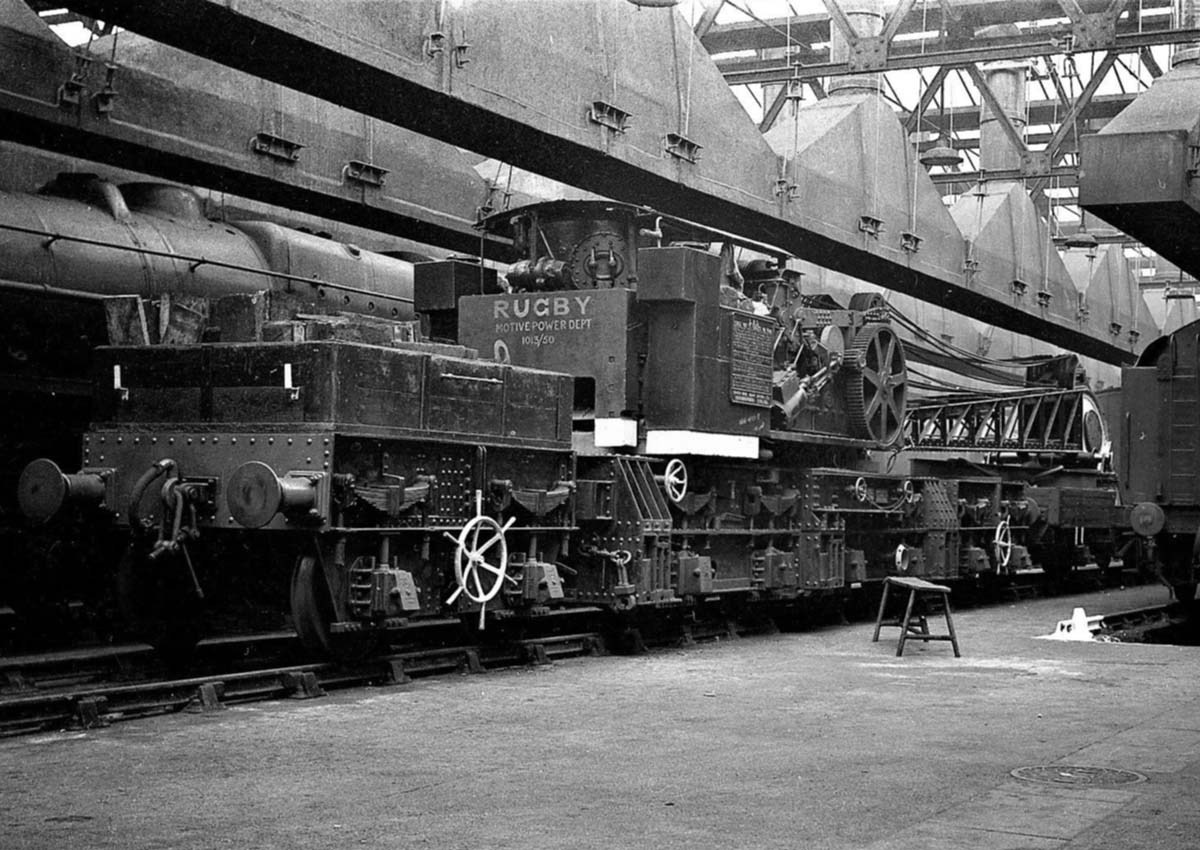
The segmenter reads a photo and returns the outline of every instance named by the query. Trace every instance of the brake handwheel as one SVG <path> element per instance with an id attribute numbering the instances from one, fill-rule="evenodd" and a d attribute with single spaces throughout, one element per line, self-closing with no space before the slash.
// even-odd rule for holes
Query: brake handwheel
<path id="1" fill-rule="evenodd" d="M 671 501 L 677 504 L 681 502 L 687 494 L 688 484 L 688 473 L 684 461 L 678 458 L 674 458 L 667 463 L 663 479 L 663 484 L 666 494 Z"/>
<path id="2" fill-rule="evenodd" d="M 993 545 L 997 567 L 997 571 L 1008 567 L 1011 557 L 1013 546 L 1011 528 L 1008 518 L 1003 518 L 997 525 L 994 536 Z"/>
<path id="3" fill-rule="evenodd" d="M 499 593 L 505 580 L 513 581 L 507 574 L 508 552 L 505 533 L 517 520 L 511 517 L 503 526 L 492 517 L 480 514 L 466 523 L 457 538 L 447 533 L 447 537 L 455 542 L 455 576 L 458 586 L 446 600 L 447 604 L 453 604 L 461 594 L 480 605 L 480 629 L 484 628 L 486 604 Z M 487 559 L 488 552 L 498 546 L 494 564 Z M 486 578 L 481 579 L 481 572 L 491 573 L 490 583 L 485 586 Z"/>

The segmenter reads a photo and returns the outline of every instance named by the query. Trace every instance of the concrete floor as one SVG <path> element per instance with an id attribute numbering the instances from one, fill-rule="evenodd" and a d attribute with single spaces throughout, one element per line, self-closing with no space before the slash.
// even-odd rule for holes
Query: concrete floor
<path id="1" fill-rule="evenodd" d="M 869 623 L 632 656 L 566 660 L 548 667 L 418 681 L 412 685 L 137 721 L 102 730 L 0 741 L 0 846 L 8 848 L 306 847 L 569 848 L 923 848 L 1089 848 L 1200 848 L 1200 648 L 1039 640 L 1080 604 L 1092 615 L 1166 601 L 1163 588 L 1136 589 L 956 612 L 964 658 L 955 659 L 948 643 L 914 644 L 896 659 L 894 628 L 873 644 Z M 1037 765 L 1108 767 L 1141 772 L 1148 782 L 1107 787 L 1044 785 L 1014 779 L 1010 770 Z"/>

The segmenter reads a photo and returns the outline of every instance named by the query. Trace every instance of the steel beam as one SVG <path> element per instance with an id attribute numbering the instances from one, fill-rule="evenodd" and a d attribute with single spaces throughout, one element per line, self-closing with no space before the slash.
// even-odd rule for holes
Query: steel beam
<path id="1" fill-rule="evenodd" d="M 938 3 L 931 3 L 918 14 L 910 14 L 898 23 L 897 35 L 926 31 L 942 32 L 951 40 L 968 38 L 979 28 L 1016 21 L 1044 21 L 1063 18 L 1064 13 L 1057 0 L 942 0 Z M 712 55 L 755 50 L 768 50 L 785 47 L 785 33 L 790 29 L 792 41 L 811 45 L 829 41 L 830 15 L 817 13 L 783 18 L 768 19 L 764 22 L 742 22 L 712 26 L 705 35 L 702 43 Z M 1172 8 L 1172 0 L 1142 0 L 1139 6 L 1142 12 L 1166 11 Z M 1169 15 L 1147 17 L 1143 24 L 1143 29 L 1163 26 Z M 1137 20 L 1132 20 L 1130 30 L 1137 30 Z"/>
<path id="2" fill-rule="evenodd" d="M 1036 309 L 986 296 L 965 284 L 961 240 L 943 239 L 943 253 L 905 250 L 898 232 L 886 240 L 862 230 L 863 209 L 851 219 L 819 209 L 795 209 L 775 193 L 779 160 L 712 68 L 681 17 L 673 13 L 629 15 L 623 3 L 605 4 L 525 3 L 519 17 L 506 2 L 477 2 L 455 9 L 438 2 L 391 5 L 390 37 L 384 44 L 377 22 L 348 20 L 332 9 L 322 20 L 267 0 L 71 0 L 70 7 L 177 47 L 406 128 L 615 199 L 642 204 L 780 248 L 822 266 L 886 286 L 961 313 L 1110 362 L 1126 362 L 1132 355 L 1080 329 L 1042 317 Z M 608 91 L 636 120 L 618 130 L 588 118 L 596 93 Z M 706 110 L 691 114 L 691 128 L 680 125 L 682 105 L 693 97 L 704 98 Z M 683 54 L 662 48 L 682 42 Z M 614 31 L 619 32 L 621 53 L 615 54 Z M 555 70 L 550 78 L 538 79 L 547 67 Z"/>
<path id="3" fill-rule="evenodd" d="M 958 66 L 981 62 L 1057 55 L 1068 51 L 1066 38 L 1073 37 L 1070 25 L 1057 25 L 1031 30 L 1018 36 L 1010 36 L 939 41 L 939 49 L 925 50 L 918 44 L 910 42 L 896 43 L 891 46 L 886 63 L 875 69 L 883 72 L 946 65 Z M 828 50 L 816 54 L 819 61 L 801 64 L 790 64 L 782 59 L 737 59 L 721 60 L 716 63 L 730 85 L 770 84 L 794 77 L 803 78 L 837 76 L 861 72 L 847 63 L 827 62 Z M 1114 38 L 1091 49 L 1135 53 L 1146 47 L 1200 41 L 1200 29 L 1146 27 L 1141 33 L 1135 30 L 1123 31 L 1128 26 L 1123 22 Z"/>
<path id="4" fill-rule="evenodd" d="M 123 64 L 119 48 L 113 80 L 114 95 L 107 111 L 98 111 L 94 97 L 105 89 L 105 63 L 96 55 L 80 75 L 82 87 L 79 104 L 62 104 L 58 88 L 78 70 L 75 55 L 47 30 L 39 36 L 35 27 L 14 28 L 15 23 L 0 13 L 0 138 L 100 164 L 228 193 L 463 253 L 477 253 L 481 246 L 481 234 L 474 228 L 476 208 L 484 202 L 487 182 L 471 170 L 472 158 L 451 147 L 384 124 L 373 138 L 374 159 L 390 171 L 381 187 L 346 179 L 342 169 L 352 160 L 371 159 L 364 119 L 298 95 L 288 98 L 298 108 L 281 113 L 290 133 L 307 144 L 296 161 L 287 163 L 255 154 L 248 141 L 265 128 L 262 106 L 219 96 L 218 88 L 245 88 L 258 95 L 266 85 L 213 64 L 206 91 Z M 507 243 L 487 238 L 482 245 L 488 257 L 506 254 Z"/>

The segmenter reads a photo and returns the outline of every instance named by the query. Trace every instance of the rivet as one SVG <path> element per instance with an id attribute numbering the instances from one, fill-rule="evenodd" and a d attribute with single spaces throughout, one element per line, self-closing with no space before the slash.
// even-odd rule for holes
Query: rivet
<path id="1" fill-rule="evenodd" d="M 152 445 L 156 445 L 158 441 L 158 437 L 152 437 L 151 439 L 151 443 Z"/>
<path id="2" fill-rule="evenodd" d="M 175 441 L 175 437 L 170 437 L 168 440 L 168 445 L 174 445 Z"/>
<path id="3" fill-rule="evenodd" d="M 252 437 L 248 439 L 251 446 L 256 444 L 256 438 Z"/>
<path id="4" fill-rule="evenodd" d="M 268 437 L 268 444 L 273 446 L 274 442 L 274 437 L 270 437 L 269 439 Z"/>
<path id="5" fill-rule="evenodd" d="M 231 445 L 236 445 L 237 443 L 237 438 L 232 436 L 231 441 Z"/>
<path id="6" fill-rule="evenodd" d="M 290 436 L 287 440 L 287 445 L 289 446 L 293 445 L 294 440 Z"/>
<path id="7" fill-rule="evenodd" d="M 189 437 L 187 438 L 186 439 L 186 445 L 192 445 L 193 440 Z"/>
<path id="8" fill-rule="evenodd" d="M 312 445 L 313 441 L 313 440 L 311 437 L 307 439 L 307 445 Z"/>

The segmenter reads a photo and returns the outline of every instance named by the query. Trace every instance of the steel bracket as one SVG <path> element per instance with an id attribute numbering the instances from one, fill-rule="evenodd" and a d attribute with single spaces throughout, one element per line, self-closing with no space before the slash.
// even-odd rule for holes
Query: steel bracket
<path id="1" fill-rule="evenodd" d="M 889 40 L 881 36 L 859 36 L 850 47 L 847 65 L 851 72 L 876 71 L 883 71 L 887 65 Z"/>
<path id="2" fill-rule="evenodd" d="M 1051 157 L 1048 151 L 1032 151 L 1026 150 L 1021 153 L 1021 163 L 1020 170 L 1021 176 L 1028 178 L 1045 177 L 1050 176 L 1052 172 Z"/>
<path id="3" fill-rule="evenodd" d="M 385 179 L 390 170 L 371 163 L 351 159 L 342 169 L 343 176 L 345 180 L 375 187 L 384 187 Z"/>
<path id="4" fill-rule="evenodd" d="M 1053 296 L 1052 292 L 1045 290 L 1039 290 L 1036 294 L 1038 305 L 1043 308 L 1049 307 Z"/>
<path id="5" fill-rule="evenodd" d="M 1113 46 L 1115 41 L 1117 20 L 1119 13 L 1115 14 L 1109 10 L 1095 13 L 1085 13 L 1079 18 L 1073 21 L 1072 34 L 1074 38 L 1073 47 L 1075 51 L 1093 51 Z"/>
<path id="6" fill-rule="evenodd" d="M 628 128 L 628 121 L 632 114 L 616 106 L 600 100 L 595 100 L 592 104 L 587 115 L 589 121 L 607 128 L 617 133 L 625 133 Z"/>
<path id="7" fill-rule="evenodd" d="M 1111 322 L 1109 328 L 1110 333 L 1115 337 L 1120 335 L 1122 330 L 1122 325 L 1117 322 Z"/>
<path id="8" fill-rule="evenodd" d="M 884 220 L 868 215 L 860 215 L 858 225 L 858 230 L 872 237 L 877 238 L 884 229 Z"/>
<path id="9" fill-rule="evenodd" d="M 677 133 L 667 133 L 664 142 L 664 150 L 672 156 L 695 164 L 699 157 L 699 152 L 703 146 Z"/>
<path id="10" fill-rule="evenodd" d="M 106 73 L 103 88 L 92 97 L 93 105 L 98 116 L 107 117 L 112 110 L 117 94 L 113 86 L 114 77 L 118 66 L 110 63 L 105 63 Z"/>
<path id="11" fill-rule="evenodd" d="M 1140 337 L 1140 332 L 1135 329 L 1131 329 L 1128 334 L 1129 344 L 1135 347 Z"/>
<path id="12" fill-rule="evenodd" d="M 266 132 L 260 132 L 250 139 L 250 148 L 254 153 L 287 162 L 297 162 L 300 157 L 299 151 L 306 145 Z"/>
<path id="13" fill-rule="evenodd" d="M 900 245 L 901 249 L 908 253 L 917 253 L 920 249 L 922 238 L 913 233 L 905 231 L 900 233 Z"/>
<path id="14" fill-rule="evenodd" d="M 1013 279 L 1010 285 L 1012 293 L 1021 298 L 1028 290 L 1028 284 L 1020 279 Z"/>
<path id="15" fill-rule="evenodd" d="M 454 63 L 456 68 L 463 68 L 472 61 L 467 55 L 472 46 L 469 42 L 464 41 L 454 45 L 453 49 Z"/>

